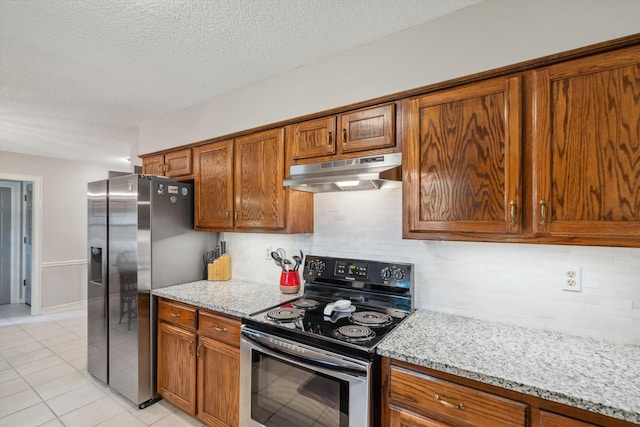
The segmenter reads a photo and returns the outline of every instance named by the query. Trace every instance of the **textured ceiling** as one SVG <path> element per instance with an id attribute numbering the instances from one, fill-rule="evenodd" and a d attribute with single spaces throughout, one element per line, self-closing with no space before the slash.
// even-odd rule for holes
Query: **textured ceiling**
<path id="1" fill-rule="evenodd" d="M 389 35 L 476 3 L 481 0 L 113 0 L 0 0 L 0 150 L 80 160 L 111 161 L 117 157 L 128 157 L 131 142 L 137 139 L 137 123 L 193 105 L 215 96 L 299 67 L 321 58 Z"/>

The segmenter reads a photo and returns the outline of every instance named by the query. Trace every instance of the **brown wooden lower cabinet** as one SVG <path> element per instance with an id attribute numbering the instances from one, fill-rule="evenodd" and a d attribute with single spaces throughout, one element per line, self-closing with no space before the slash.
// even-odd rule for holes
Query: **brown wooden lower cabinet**
<path id="1" fill-rule="evenodd" d="M 206 425 L 218 427 L 238 426 L 239 400 L 239 338 L 240 320 L 184 304 L 160 298 L 158 306 L 159 317 L 158 334 L 158 393 L 168 402 L 180 409 L 196 417 Z"/>
<path id="2" fill-rule="evenodd" d="M 627 427 L 639 425 L 581 409 L 449 374 L 389 358 L 382 357 L 382 395 L 381 426 L 400 427 L 486 427 L 512 426 L 535 427 Z"/>

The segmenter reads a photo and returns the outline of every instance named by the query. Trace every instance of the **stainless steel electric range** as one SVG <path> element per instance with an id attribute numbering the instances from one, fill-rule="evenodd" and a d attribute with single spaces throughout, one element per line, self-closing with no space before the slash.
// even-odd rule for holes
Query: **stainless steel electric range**
<path id="1" fill-rule="evenodd" d="M 377 382 L 379 365 L 375 351 L 376 345 L 414 310 L 413 292 L 414 268 L 412 264 L 307 255 L 304 265 L 304 296 L 244 318 L 241 336 L 241 359 L 240 420 L 242 426 L 279 426 L 321 425 L 343 427 L 372 426 L 377 424 L 379 415 L 375 413 L 378 386 Z"/>

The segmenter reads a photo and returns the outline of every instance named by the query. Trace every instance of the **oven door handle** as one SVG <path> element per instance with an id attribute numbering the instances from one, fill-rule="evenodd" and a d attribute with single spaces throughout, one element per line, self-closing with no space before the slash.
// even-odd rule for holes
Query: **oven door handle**
<path id="1" fill-rule="evenodd" d="M 305 353 L 313 353 L 313 357 L 311 358 L 302 355 L 300 351 L 294 348 L 298 346 L 287 347 L 286 351 L 275 345 L 267 339 L 253 332 L 243 331 L 242 336 L 257 346 L 266 349 L 274 353 L 285 357 L 286 358 L 295 360 L 303 364 L 315 366 L 329 370 L 344 373 L 348 373 L 360 377 L 367 377 L 367 370 L 363 367 L 345 360 L 339 360 L 335 357 L 328 358 L 321 353 L 314 350 L 305 349 Z"/>

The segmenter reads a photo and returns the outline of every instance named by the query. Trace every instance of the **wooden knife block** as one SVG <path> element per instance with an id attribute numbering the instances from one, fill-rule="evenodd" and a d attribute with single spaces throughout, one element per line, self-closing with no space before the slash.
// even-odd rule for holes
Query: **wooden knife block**
<path id="1" fill-rule="evenodd" d="M 231 275 L 230 254 L 225 254 L 208 265 L 208 280 L 213 281 L 226 281 L 231 279 Z"/>

